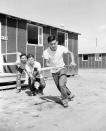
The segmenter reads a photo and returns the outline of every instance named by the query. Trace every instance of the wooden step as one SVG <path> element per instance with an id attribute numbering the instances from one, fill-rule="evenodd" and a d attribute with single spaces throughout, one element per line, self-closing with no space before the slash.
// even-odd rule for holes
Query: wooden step
<path id="1" fill-rule="evenodd" d="M 0 73 L 0 90 L 7 89 L 16 88 L 16 75 L 17 77 L 16 73 Z M 25 81 L 25 77 L 24 77 L 20 79 L 23 81 Z M 22 84 L 22 86 L 25 86 L 25 84 Z"/>

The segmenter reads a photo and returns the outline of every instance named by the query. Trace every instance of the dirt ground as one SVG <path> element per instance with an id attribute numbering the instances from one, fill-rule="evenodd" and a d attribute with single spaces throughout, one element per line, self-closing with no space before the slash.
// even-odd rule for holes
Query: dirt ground
<path id="1" fill-rule="evenodd" d="M 28 89 L 22 90 L 22 92 L 18 94 L 16 93 L 15 89 L 10 90 L 0 91 L 0 131 L 106 131 L 106 70 L 79 70 L 78 76 L 70 77 L 69 76 L 67 85 L 72 92 L 75 96 L 74 100 L 69 102 L 69 106 L 68 108 L 64 108 L 61 104 L 59 100 L 60 93 L 59 92 L 55 86 L 53 80 L 47 80 L 46 83 L 47 85 L 44 91 L 45 95 L 45 96 L 41 98 L 40 96 L 29 96 L 29 91 Z"/>

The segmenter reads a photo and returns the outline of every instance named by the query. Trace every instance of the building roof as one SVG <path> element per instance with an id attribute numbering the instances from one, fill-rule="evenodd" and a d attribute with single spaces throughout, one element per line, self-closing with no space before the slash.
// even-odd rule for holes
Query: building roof
<path id="1" fill-rule="evenodd" d="M 106 48 L 95 48 L 97 47 L 90 49 L 82 49 L 78 50 L 78 54 L 91 54 L 102 53 L 106 53 Z"/>
<path id="2" fill-rule="evenodd" d="M 16 18 L 20 18 L 21 19 L 30 21 L 38 23 L 44 25 L 53 27 L 64 30 L 65 31 L 66 31 L 78 34 L 78 35 L 82 35 L 80 33 L 72 31 L 68 28 L 62 25 L 56 26 L 58 25 L 53 25 L 49 23 L 44 21 L 43 19 L 41 20 L 42 19 L 37 19 L 35 15 L 35 17 L 29 16 L 28 14 L 22 15 L 24 14 L 19 14 L 15 12 L 11 12 L 7 11 L 4 12 L 5 11 L 1 12 L 0 13 L 1 14 L 9 16 Z"/>

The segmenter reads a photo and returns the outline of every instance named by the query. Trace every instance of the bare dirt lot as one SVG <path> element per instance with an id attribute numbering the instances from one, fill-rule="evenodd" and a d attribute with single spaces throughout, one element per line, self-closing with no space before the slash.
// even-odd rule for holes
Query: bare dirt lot
<path id="1" fill-rule="evenodd" d="M 73 77 L 69 77 L 67 85 L 71 91 L 75 94 L 75 98 L 73 99 L 74 100 L 69 102 L 69 106 L 68 108 L 64 108 L 59 102 L 59 98 L 60 94 L 55 85 L 53 81 L 54 80 L 47 80 L 46 82 L 47 86 L 44 91 L 45 95 L 43 99 L 38 96 L 29 96 L 28 93 L 28 89 L 24 90 L 23 89 L 21 93 L 16 93 L 15 89 L 11 90 L 0 91 L 0 131 L 106 131 L 106 70 L 79 70 L 79 74 L 78 75 Z"/>

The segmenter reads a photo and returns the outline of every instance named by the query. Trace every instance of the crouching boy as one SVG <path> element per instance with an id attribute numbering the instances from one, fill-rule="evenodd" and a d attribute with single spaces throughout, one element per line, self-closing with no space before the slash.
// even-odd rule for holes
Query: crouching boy
<path id="1" fill-rule="evenodd" d="M 26 70 L 28 74 L 29 79 L 28 82 L 29 80 L 28 84 L 29 82 L 29 87 L 31 91 L 32 95 L 36 95 L 39 94 L 43 95 L 43 91 L 46 85 L 43 77 L 40 71 L 41 67 L 41 64 L 39 62 L 35 61 L 34 56 L 32 54 L 28 54 L 30 55 L 27 55 L 27 59 L 28 61 L 26 66 Z M 38 90 L 35 84 L 37 81 L 39 83 L 38 88 Z"/>
<path id="2" fill-rule="evenodd" d="M 26 76 L 26 68 L 27 58 L 26 54 L 21 54 L 20 56 L 20 60 L 21 61 L 17 62 L 16 68 L 17 66 L 17 71 L 16 84 L 17 85 L 16 87 L 16 91 L 18 94 L 21 90 L 21 79 L 22 75 L 25 76 Z"/>

